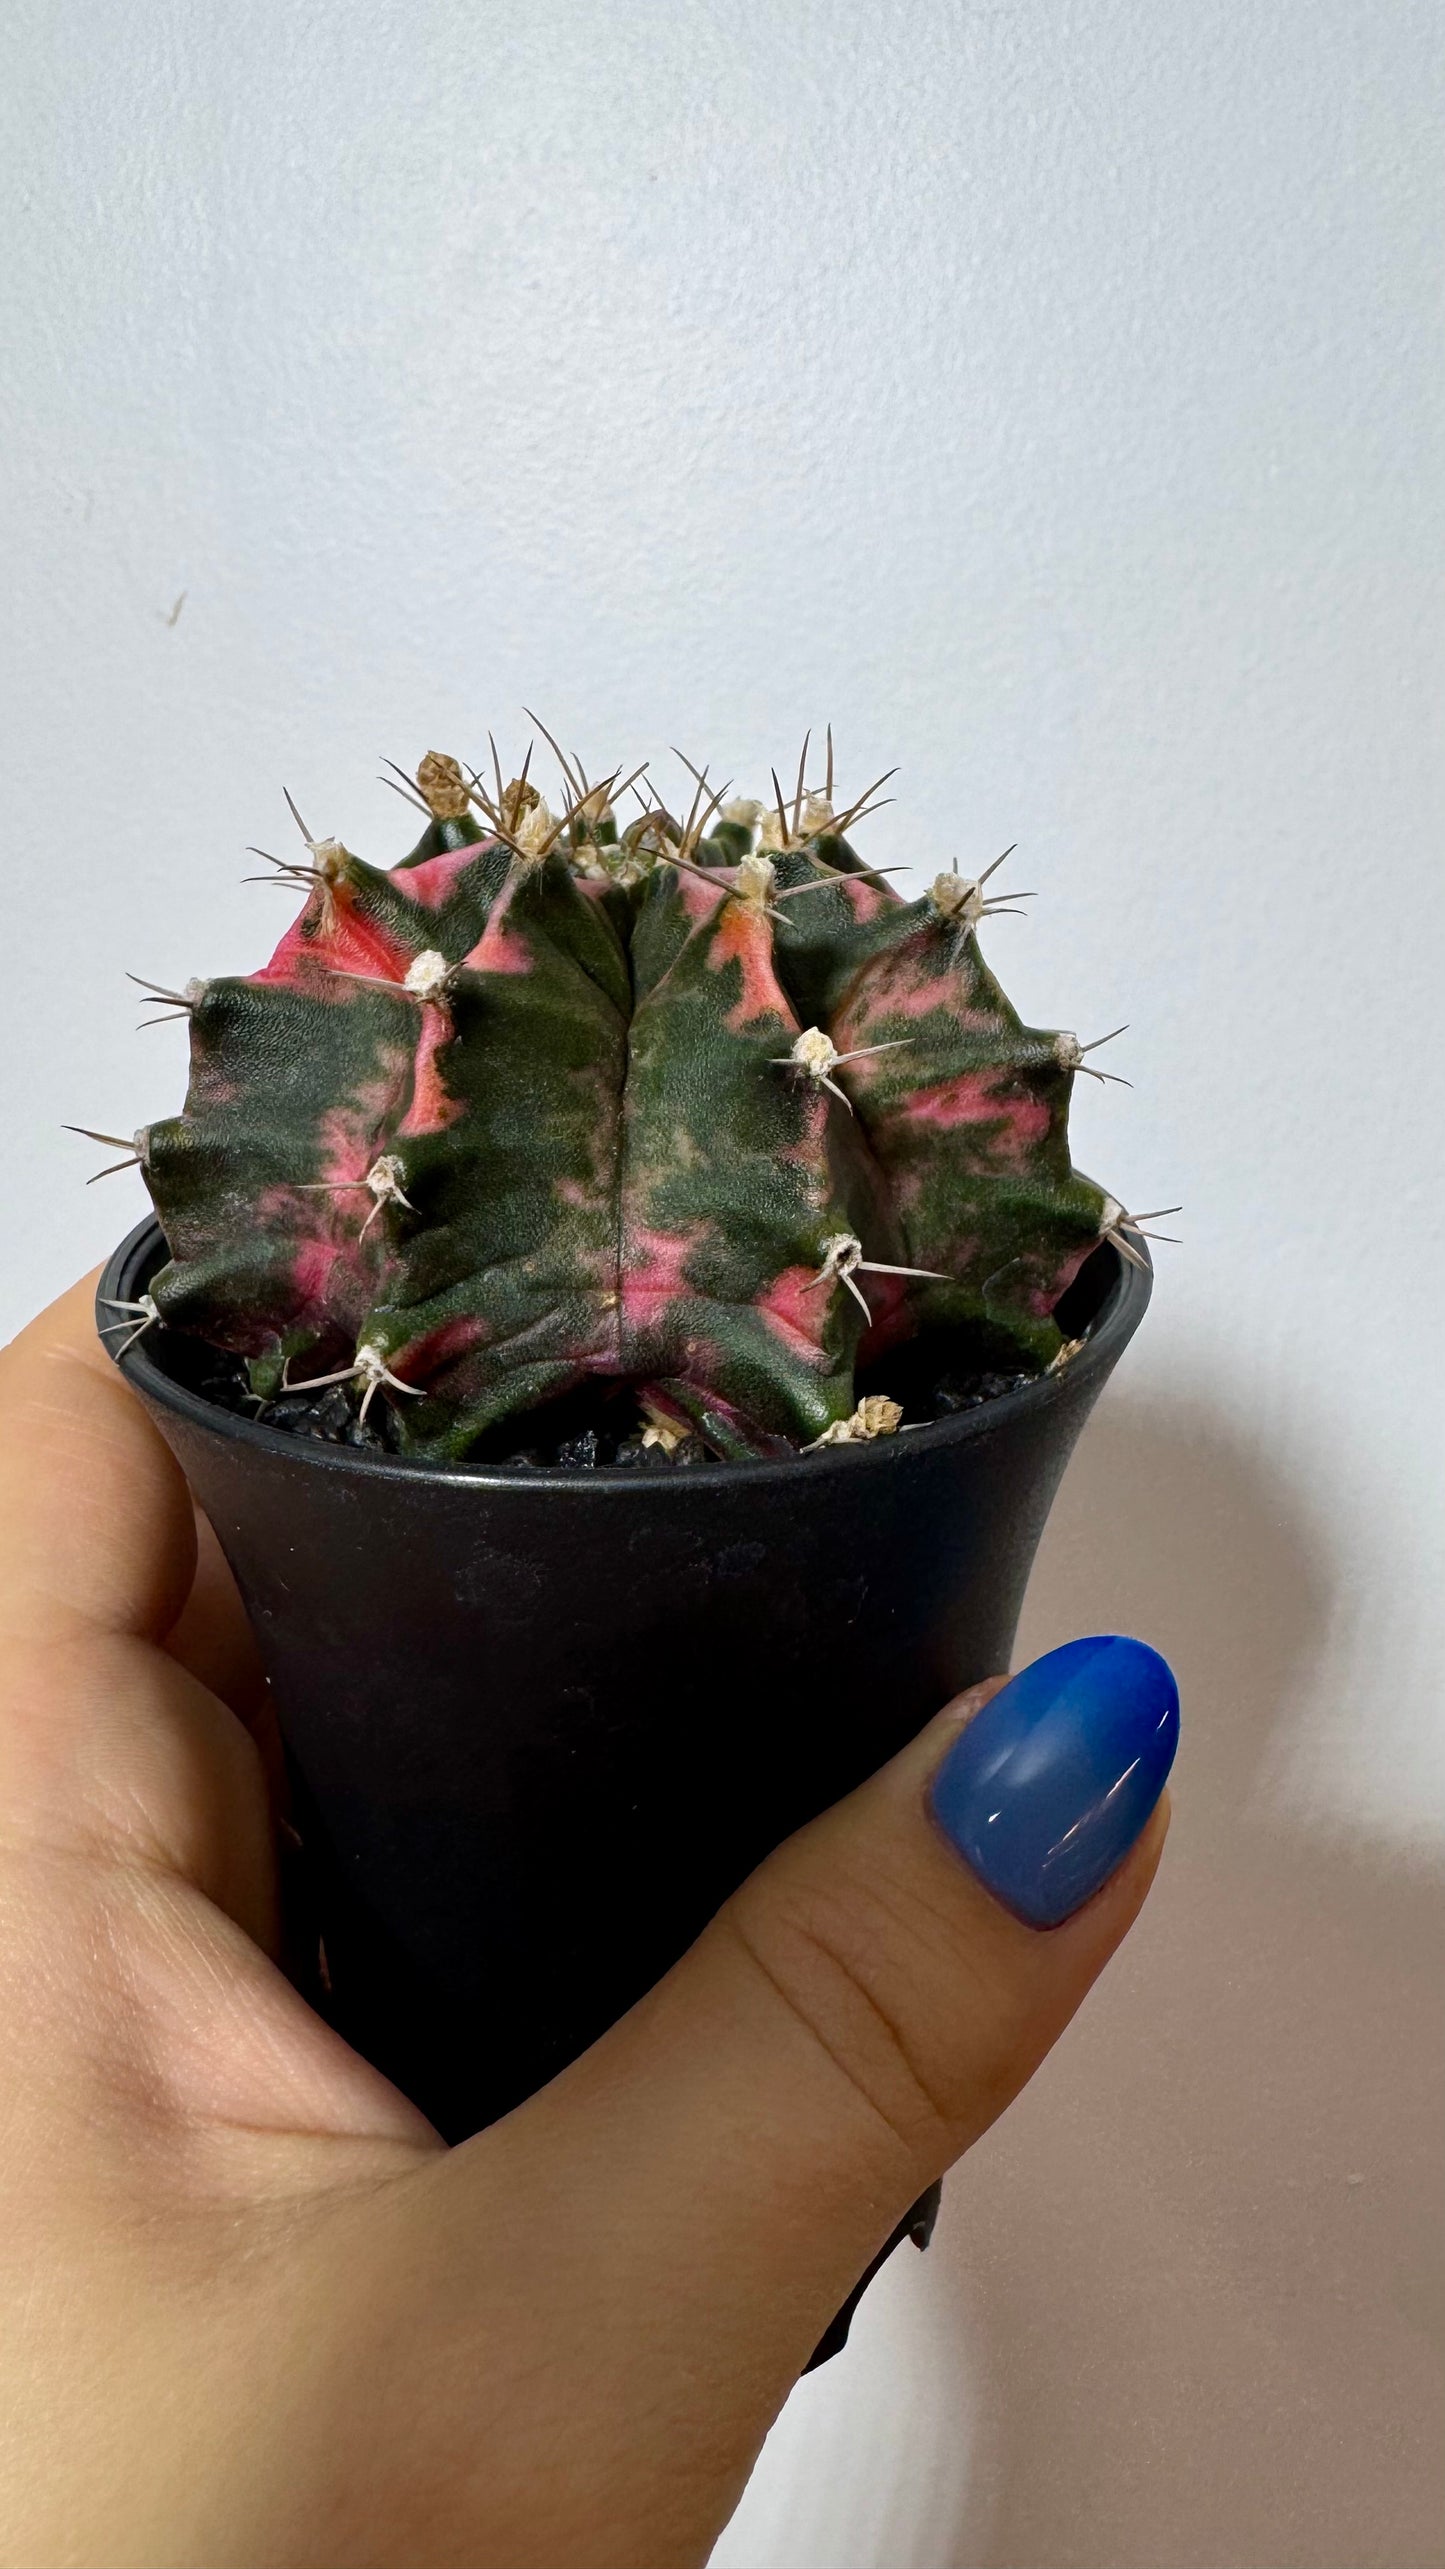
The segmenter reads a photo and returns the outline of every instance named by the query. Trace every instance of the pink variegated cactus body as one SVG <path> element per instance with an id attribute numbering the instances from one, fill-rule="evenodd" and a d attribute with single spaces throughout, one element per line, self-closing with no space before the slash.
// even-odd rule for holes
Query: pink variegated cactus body
<path id="1" fill-rule="evenodd" d="M 334 841 L 307 841 L 304 910 L 260 972 L 188 987 L 192 1066 L 185 1108 L 138 1136 L 137 1150 L 171 1253 L 150 1289 L 160 1319 L 247 1359 L 257 1393 L 325 1376 L 352 1380 L 358 1403 L 387 1403 L 393 1443 L 416 1456 L 463 1457 L 498 1423 L 602 1375 L 632 1382 L 653 1421 L 691 1428 L 719 1455 L 763 1454 L 887 1430 L 898 1414 L 886 1397 L 858 1400 L 854 1377 L 906 1338 L 949 1331 L 985 1361 L 1042 1370 L 1061 1353 L 1056 1306 L 1120 1208 L 1071 1167 L 1066 1128 L 1078 1040 L 1021 1024 L 979 954 L 983 888 L 950 873 L 909 902 L 860 865 L 827 798 L 799 788 L 790 808 L 697 803 L 685 824 L 654 808 L 621 832 L 608 794 L 568 767 L 567 811 L 556 821 L 526 781 L 492 793 L 435 753 L 417 771 L 429 824 L 419 847 L 388 872 L 369 867 Z"/>

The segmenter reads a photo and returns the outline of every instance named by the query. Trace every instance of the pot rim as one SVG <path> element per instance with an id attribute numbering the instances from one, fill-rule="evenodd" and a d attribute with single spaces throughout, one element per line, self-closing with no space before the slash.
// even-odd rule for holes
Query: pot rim
<path id="1" fill-rule="evenodd" d="M 303 1467 L 395 1483 L 399 1477 L 445 1489 L 590 1491 L 645 1488 L 652 1495 L 676 1482 L 687 1489 L 736 1488 L 794 1473 L 802 1456 L 691 1465 L 675 1476 L 606 1464 L 584 1472 L 563 1466 L 469 1468 L 405 1456 L 376 1456 L 354 1448 L 302 1438 L 239 1416 L 173 1380 L 137 1340 L 121 1352 L 102 1339 L 106 1351 L 140 1395 L 197 1426 Z M 1152 1262 L 1137 1266 L 1106 1241 L 1116 1272 L 1075 1356 L 1063 1372 L 1047 1374 L 962 1412 L 906 1429 L 898 1437 L 824 1447 L 807 1457 L 810 1478 L 846 1471 L 891 1469 L 915 1451 L 922 1454 L 996 1433 L 1026 1409 L 1050 1407 L 1097 1373 L 1109 1371 L 1143 1318 L 1153 1287 Z M 98 1279 L 97 1302 L 134 1298 L 133 1288 L 153 1272 L 166 1245 L 158 1220 L 149 1215 L 120 1242 Z"/>

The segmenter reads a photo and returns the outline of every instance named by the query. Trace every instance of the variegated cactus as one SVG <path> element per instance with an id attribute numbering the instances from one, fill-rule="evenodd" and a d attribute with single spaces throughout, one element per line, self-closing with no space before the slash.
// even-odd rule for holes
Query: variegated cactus
<path id="1" fill-rule="evenodd" d="M 1101 1235 L 1132 1251 L 1130 1218 L 1070 1162 L 1066 1116 L 1083 1049 L 1074 1036 L 1024 1027 L 981 958 L 976 931 L 992 907 L 985 885 L 948 871 L 910 902 L 859 861 L 844 835 L 868 800 L 836 816 L 828 789 L 721 806 L 702 781 L 685 821 L 651 801 L 622 829 L 616 778 L 596 787 L 568 760 L 559 818 L 527 779 L 485 786 L 436 753 L 416 773 L 428 826 L 417 848 L 388 872 L 307 833 L 304 863 L 270 862 L 307 892 L 303 911 L 262 970 L 155 996 L 189 1015 L 192 1063 L 185 1109 L 137 1136 L 135 1149 L 171 1251 L 139 1312 L 246 1358 L 257 1394 L 334 1378 L 392 1409 L 392 1441 L 407 1454 L 457 1459 L 499 1422 L 601 1375 L 631 1382 L 660 1435 L 688 1427 L 720 1455 L 766 1454 L 890 1430 L 897 1404 L 855 1395 L 855 1374 L 921 1331 L 963 1332 L 981 1362 L 1043 1369 L 1062 1349 L 1055 1307 Z"/>

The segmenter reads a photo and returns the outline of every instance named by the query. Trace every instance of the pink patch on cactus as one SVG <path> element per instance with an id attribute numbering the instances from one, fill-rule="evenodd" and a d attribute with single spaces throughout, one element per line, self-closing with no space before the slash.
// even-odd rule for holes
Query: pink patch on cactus
<path id="1" fill-rule="evenodd" d="M 528 974 L 533 968 L 531 953 L 525 941 L 509 927 L 508 913 L 521 878 L 520 869 L 514 866 L 491 911 L 482 937 L 465 958 L 466 969 L 517 976 Z"/>
<path id="2" fill-rule="evenodd" d="M 318 969 L 335 973 L 350 973 L 392 981 L 403 980 L 414 953 L 386 934 L 375 922 L 359 917 L 348 899 L 344 883 L 333 894 L 334 926 L 307 935 L 303 924 L 317 914 L 315 897 L 285 935 L 268 963 L 250 978 L 259 983 L 276 982 L 301 987 L 313 986 Z"/>
<path id="3" fill-rule="evenodd" d="M 342 1244 L 334 1238 L 311 1236 L 300 1241 L 297 1245 L 291 1269 L 291 1282 L 300 1308 L 325 1310 L 335 1268 L 342 1255 Z"/>
<path id="4" fill-rule="evenodd" d="M 798 1024 L 779 982 L 774 965 L 770 924 L 766 918 L 741 901 L 729 902 L 718 919 L 708 959 L 712 970 L 720 970 L 735 960 L 742 972 L 742 994 L 726 1016 L 729 1031 L 740 1032 L 764 1018 L 772 1018 L 792 1033 Z"/>
<path id="5" fill-rule="evenodd" d="M 1007 1076 L 991 1069 L 962 1073 L 929 1089 L 914 1092 L 897 1107 L 900 1117 L 910 1123 L 948 1131 L 967 1126 L 995 1125 L 1001 1128 L 993 1138 L 994 1146 L 1022 1162 L 1049 1133 L 1052 1113 L 1047 1101 L 1003 1084 Z"/>
<path id="6" fill-rule="evenodd" d="M 459 877 L 483 850 L 474 843 L 436 855 L 410 868 L 400 867 L 390 873 L 388 879 L 394 889 L 430 911 L 440 908 L 449 897 Z"/>
<path id="7" fill-rule="evenodd" d="M 936 953 L 920 954 L 916 941 L 909 946 L 864 965 L 839 1014 L 832 1033 L 841 1051 L 873 1038 L 875 1031 L 891 1018 L 919 1020 L 943 1010 L 957 1026 L 996 1033 L 999 1019 L 989 1010 L 972 1009 L 963 1004 L 961 980 L 937 967 Z"/>
<path id="8" fill-rule="evenodd" d="M 731 874 L 722 874 L 716 883 L 704 880 L 696 873 L 678 872 L 674 878 L 679 898 L 685 913 L 694 925 L 702 925 L 711 919 L 732 888 Z"/>
<path id="9" fill-rule="evenodd" d="M 442 1073 L 440 1057 L 453 1038 L 453 1028 L 449 1012 L 442 1006 L 432 1002 L 421 1009 L 422 1021 L 413 1062 L 412 1097 L 398 1131 L 407 1138 L 442 1131 L 462 1113 L 461 1103 L 448 1092 Z"/>
<path id="10" fill-rule="evenodd" d="M 853 910 L 858 923 L 866 924 L 876 917 L 886 906 L 898 906 L 898 895 L 880 884 L 858 877 L 844 877 L 838 887 Z"/>
<path id="11" fill-rule="evenodd" d="M 685 1274 L 686 1263 L 706 1235 L 707 1225 L 699 1224 L 675 1233 L 658 1231 L 639 1223 L 628 1223 L 621 1276 L 620 1317 L 624 1327 L 641 1331 L 651 1329 L 664 1306 L 696 1294 Z"/>
<path id="12" fill-rule="evenodd" d="M 825 1361 L 821 1341 L 830 1299 L 827 1289 L 819 1284 L 816 1270 L 799 1265 L 784 1269 L 755 1299 L 755 1307 L 773 1334 L 793 1353 L 811 1366 L 821 1367 Z"/>

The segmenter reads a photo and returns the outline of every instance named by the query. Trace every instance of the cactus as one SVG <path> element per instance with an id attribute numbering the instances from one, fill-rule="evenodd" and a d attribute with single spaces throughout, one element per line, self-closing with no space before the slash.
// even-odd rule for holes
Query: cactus
<path id="1" fill-rule="evenodd" d="M 953 871 L 907 901 L 857 858 L 845 834 L 870 803 L 834 814 L 830 747 L 826 788 L 725 805 L 701 777 L 685 821 L 645 794 L 639 818 L 621 827 L 617 777 L 595 787 L 567 760 L 558 817 L 528 778 L 484 784 L 435 752 L 416 771 L 425 836 L 388 872 L 303 829 L 304 859 L 267 861 L 307 896 L 301 913 L 261 971 L 150 995 L 190 1019 L 191 1075 L 184 1111 L 138 1134 L 133 1147 L 171 1250 L 145 1302 L 114 1325 L 135 1334 L 159 1320 L 245 1358 L 256 1395 L 344 1380 L 362 1412 L 386 1403 L 388 1442 L 411 1456 L 460 1459 L 497 1423 L 601 1375 L 630 1382 L 659 1439 L 695 1432 L 720 1456 L 764 1455 L 867 1438 L 898 1426 L 897 1403 L 855 1391 L 855 1376 L 919 1332 L 963 1332 L 981 1362 L 1041 1370 L 1062 1356 L 1058 1301 L 1102 1236 L 1137 1256 L 1138 1225 L 1069 1162 L 1067 1109 L 1084 1050 L 1074 1036 L 1024 1027 L 980 956 L 977 928 L 1002 901 Z"/>

